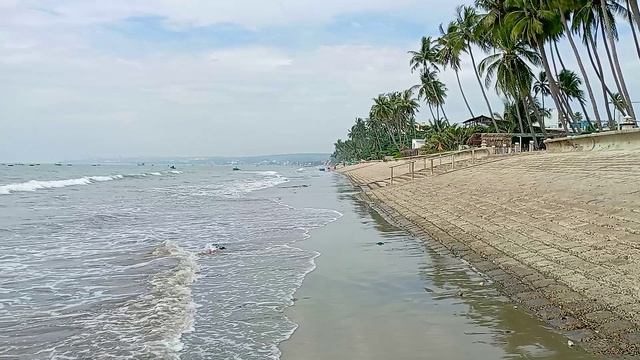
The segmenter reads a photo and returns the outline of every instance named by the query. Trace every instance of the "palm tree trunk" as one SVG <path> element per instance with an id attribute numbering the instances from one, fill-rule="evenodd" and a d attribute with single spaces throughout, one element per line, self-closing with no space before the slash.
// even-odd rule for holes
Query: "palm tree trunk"
<path id="1" fill-rule="evenodd" d="M 609 42 L 611 47 L 611 51 L 616 71 L 619 77 L 620 84 L 622 88 L 622 93 L 627 102 L 627 107 L 629 111 L 630 116 L 635 119 L 635 112 L 633 106 L 620 65 L 617 52 L 617 48 L 615 40 L 613 34 L 612 25 L 608 16 L 606 16 L 607 13 L 606 0 L 600 0 L 601 6 L 605 16 L 603 16 L 604 20 L 604 24 L 606 28 L 607 38 Z"/>
<path id="2" fill-rule="evenodd" d="M 439 104 L 440 108 L 442 111 L 443 116 L 446 122 L 449 123 L 449 121 L 448 116 L 447 116 L 442 104 Z"/>
<path id="3" fill-rule="evenodd" d="M 628 11 L 627 17 L 628 19 L 632 34 L 634 42 L 636 48 L 636 52 L 639 58 L 640 58 L 640 46 L 638 41 L 638 37 L 633 22 L 634 22 L 632 16 L 630 9 L 630 0 L 627 0 L 626 3 Z M 637 7 L 637 2 L 636 5 Z"/>
<path id="4" fill-rule="evenodd" d="M 564 27 L 571 46 L 577 61 L 585 83 L 587 89 L 594 113 L 596 120 L 599 129 L 601 129 L 600 124 L 600 115 L 592 88 L 587 74 L 583 64 L 579 53 L 573 38 L 571 31 L 568 26 L 567 20 L 563 12 L 561 11 L 561 15 Z"/>
<path id="5" fill-rule="evenodd" d="M 388 129 L 387 130 L 389 135 L 394 145 L 397 149 L 399 151 L 401 151 L 401 147 L 398 144 L 389 126 L 387 125 L 384 126 Z"/>
<path id="6" fill-rule="evenodd" d="M 534 149 L 538 150 L 538 142 L 535 130 L 532 123 L 528 108 L 526 106 L 527 102 L 525 100 L 523 95 L 523 98 L 522 103 L 525 104 L 525 117 L 527 121 L 530 132 L 534 141 Z"/>
<path id="7" fill-rule="evenodd" d="M 546 138 L 547 135 L 546 130 L 546 126 L 544 121 L 544 117 L 540 112 L 531 94 L 529 93 L 528 92 L 527 96 L 530 103 L 534 110 L 535 116 L 537 117 L 540 127 L 541 131 Z M 544 95 L 543 98 L 544 100 Z M 544 105 L 543 108 L 544 110 Z"/>
<path id="8" fill-rule="evenodd" d="M 514 98 L 514 102 L 519 123 L 520 130 L 520 134 L 524 133 L 522 117 L 520 109 L 521 102 L 518 98 L 517 101 L 515 96 Z M 534 147 L 535 150 L 537 147 L 537 143 L 535 135 L 535 133 L 533 133 Z"/>
<path id="9" fill-rule="evenodd" d="M 488 98 L 478 72 L 476 63 L 471 46 L 467 44 L 468 49 L 472 62 L 472 63 L 477 80 L 482 92 L 485 101 L 489 111 L 492 122 L 495 128 L 497 133 L 500 133 L 497 123 Z"/>
<path id="10" fill-rule="evenodd" d="M 433 120 L 434 120 L 435 122 L 436 118 L 434 114 L 432 106 L 429 104 L 428 103 L 428 107 L 431 114 Z"/>
<path id="11" fill-rule="evenodd" d="M 459 88 L 466 106 L 471 116 L 471 118 L 475 118 L 475 116 L 469 104 L 460 81 L 459 74 L 458 70 L 456 68 L 455 73 L 456 77 Z"/>
<path id="12" fill-rule="evenodd" d="M 566 70 L 567 69 L 562 58 L 561 54 L 560 54 L 557 41 L 554 41 L 553 43 L 555 51 L 559 61 L 562 70 Z"/>
<path id="13" fill-rule="evenodd" d="M 537 45 L 543 64 L 549 82 L 552 98 L 554 101 L 560 119 L 566 134 L 568 135 L 569 132 L 567 126 L 567 119 L 562 108 L 561 104 L 559 100 L 559 90 L 557 84 L 553 75 L 550 68 L 549 63 L 543 43 L 538 42 Z"/>
<path id="14" fill-rule="evenodd" d="M 569 102 L 568 96 L 565 94 L 561 92 L 560 95 L 561 101 L 568 114 L 570 114 L 569 119 L 569 124 L 575 134 L 579 132 L 577 127 L 576 126 L 576 116 Z"/>
<path id="15" fill-rule="evenodd" d="M 639 31 L 640 31 L 640 9 L 638 5 L 637 0 L 628 0 L 627 2 L 628 6 L 630 9 L 636 25 L 637 26 Z"/>
<path id="16" fill-rule="evenodd" d="M 549 50 L 551 57 L 554 73 L 555 76 L 558 76 L 559 72 L 556 64 L 555 55 L 552 43 L 551 41 L 549 44 Z"/>
<path id="17" fill-rule="evenodd" d="M 586 120 L 589 126 L 592 126 L 593 124 L 591 120 L 585 105 L 582 101 L 578 101 L 584 114 Z"/>
<path id="18" fill-rule="evenodd" d="M 601 26 L 601 34 L 603 38 L 602 42 L 603 42 L 605 50 L 607 55 L 609 66 L 609 68 L 611 72 L 619 94 L 623 94 L 620 82 L 614 66 L 612 57 L 608 42 L 607 41 L 607 36 L 605 32 L 604 26 Z"/>
<path id="19" fill-rule="evenodd" d="M 587 39 L 586 46 L 590 61 L 595 72 L 601 84 L 602 88 L 603 95 L 605 102 L 605 108 L 607 113 L 607 117 L 609 126 L 611 126 L 613 119 L 611 111 L 609 105 L 609 98 L 607 94 L 609 90 L 603 77 L 603 71 L 601 63 L 595 47 L 595 42 L 591 34 L 587 35 Z M 595 56 L 592 55 L 592 47 L 595 54 Z M 596 61 L 594 63 L 594 56 Z"/>
<path id="20" fill-rule="evenodd" d="M 513 96 L 512 98 L 514 105 L 516 108 L 517 115 L 518 119 L 519 127 L 519 132 L 522 134 L 524 132 L 523 123 L 520 110 L 520 101 L 517 96 Z"/>

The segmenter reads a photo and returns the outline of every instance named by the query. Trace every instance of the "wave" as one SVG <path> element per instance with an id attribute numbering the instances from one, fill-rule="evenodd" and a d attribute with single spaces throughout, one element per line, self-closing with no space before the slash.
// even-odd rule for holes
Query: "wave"
<path id="1" fill-rule="evenodd" d="M 16 183 L 0 186 L 0 194 L 6 195 L 15 192 L 32 192 L 38 190 L 44 189 L 61 188 L 70 186 L 87 185 L 97 182 L 111 181 L 124 178 L 122 175 L 115 175 L 113 176 L 94 176 L 61 180 L 50 180 L 46 181 L 38 180 L 32 180 L 21 183 Z"/>
<path id="2" fill-rule="evenodd" d="M 149 281 L 151 293 L 143 299 L 141 304 L 137 299 L 136 308 L 143 310 L 136 315 L 139 322 L 144 323 L 147 329 L 152 329 L 144 346 L 156 358 L 179 359 L 179 352 L 183 349 L 182 336 L 186 333 L 193 332 L 196 307 L 192 295 L 192 285 L 196 280 L 199 267 L 196 261 L 195 255 L 185 250 L 171 241 L 165 241 L 154 249 L 152 256 L 159 259 L 168 258 L 176 262 L 174 267 L 166 271 L 152 276 Z"/>
<path id="3" fill-rule="evenodd" d="M 39 190 L 61 188 L 72 186 L 89 185 L 94 183 L 125 179 L 126 178 L 136 178 L 145 177 L 149 175 L 160 176 L 163 174 L 157 172 L 146 174 L 147 173 L 139 174 L 91 176 L 88 176 L 77 178 L 58 180 L 31 180 L 19 183 L 13 183 L 5 185 L 0 185 L 0 195 L 8 195 L 17 192 L 31 192 Z M 167 173 L 180 174 L 183 172 L 171 171 Z"/>
<path id="4" fill-rule="evenodd" d="M 221 195 L 227 197 L 239 198 L 249 193 L 256 191 L 273 187 L 288 182 L 289 179 L 275 171 L 261 171 L 253 173 L 264 176 L 263 178 L 253 179 L 247 179 L 239 181 L 234 181 L 233 183 L 227 184 L 220 189 L 214 191 L 214 195 Z"/>

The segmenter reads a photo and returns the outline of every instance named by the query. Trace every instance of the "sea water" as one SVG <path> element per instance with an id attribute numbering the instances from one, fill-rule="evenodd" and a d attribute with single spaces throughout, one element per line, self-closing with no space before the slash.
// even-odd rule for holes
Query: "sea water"
<path id="1" fill-rule="evenodd" d="M 313 169 L 250 167 L 237 172 L 228 167 L 201 165 L 171 169 L 165 166 L 64 166 L 0 166 L 0 358 L 41 359 L 111 358 L 119 359 L 277 359 L 280 355 L 278 345 L 298 327 L 284 315 L 284 309 L 293 304 L 293 295 L 314 265 L 318 253 L 296 246 L 309 236 L 309 231 L 338 219 L 341 214 L 331 209 L 294 208 L 282 201 L 279 195 L 313 183 L 315 177 L 330 176 Z M 215 254 L 203 253 L 213 243 L 227 248 Z"/>

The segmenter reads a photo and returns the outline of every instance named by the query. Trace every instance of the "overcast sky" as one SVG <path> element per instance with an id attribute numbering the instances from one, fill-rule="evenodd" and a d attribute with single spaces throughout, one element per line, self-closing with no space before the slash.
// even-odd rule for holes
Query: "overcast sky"
<path id="1" fill-rule="evenodd" d="M 372 97 L 383 92 L 408 88 L 419 80 L 409 72 L 407 51 L 418 47 L 421 35 L 438 35 L 438 25 L 452 18 L 457 3 L 438 0 L 125 0 L 94 1 L 78 0 L 0 0 L 0 161 L 51 161 L 100 157 L 246 155 L 305 152 L 331 152 L 334 140 L 344 137 L 356 116 L 367 116 Z M 468 117 L 452 74 L 441 75 L 450 89 L 447 107 L 450 118 L 460 122 Z M 483 102 L 466 58 L 461 77 L 476 113 L 484 112 Z M 632 68 L 639 64 L 627 43 L 625 68 Z M 501 100 L 491 92 L 494 106 L 501 111 Z M 417 120 L 426 121 L 428 111 L 423 111 Z M 635 88 L 638 81 L 629 76 L 630 87 Z"/>

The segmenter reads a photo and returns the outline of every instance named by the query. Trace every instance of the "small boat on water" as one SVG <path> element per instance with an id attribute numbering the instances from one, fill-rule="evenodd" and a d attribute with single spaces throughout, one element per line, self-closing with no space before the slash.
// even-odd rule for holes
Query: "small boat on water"
<path id="1" fill-rule="evenodd" d="M 232 171 L 233 170 L 234 171 L 238 171 L 241 169 L 237 167 L 233 167 Z"/>

